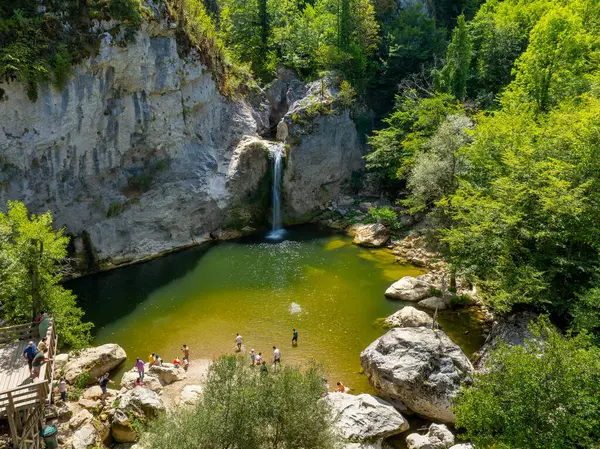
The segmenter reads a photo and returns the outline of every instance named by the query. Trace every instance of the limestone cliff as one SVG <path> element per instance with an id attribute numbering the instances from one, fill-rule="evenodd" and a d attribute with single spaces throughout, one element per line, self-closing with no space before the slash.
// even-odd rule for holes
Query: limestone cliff
<path id="1" fill-rule="evenodd" d="M 0 85 L 4 92 L 0 105 L 0 205 L 11 199 L 23 201 L 32 212 L 52 211 L 57 225 L 73 236 L 75 253 L 87 256 L 88 264 L 101 268 L 154 256 L 163 252 L 201 242 L 219 227 L 261 223 L 269 214 L 269 143 L 258 136 L 275 127 L 279 119 L 291 120 L 288 110 L 297 99 L 283 88 L 292 81 L 277 81 L 274 88 L 258 94 L 250 101 L 223 97 L 199 54 L 192 52 L 183 56 L 178 47 L 174 24 L 162 19 L 145 22 L 132 40 L 125 43 L 120 37 L 104 32 L 115 25 L 106 23 L 94 30 L 101 38 L 99 53 L 73 69 L 71 78 L 60 92 L 49 86 L 40 86 L 38 101 L 30 102 L 22 85 L 15 83 Z M 315 118 L 314 131 L 305 131 L 301 143 L 290 146 L 286 189 L 287 213 L 295 219 L 326 204 L 337 190 L 337 184 L 361 162 L 356 132 L 346 113 Z M 299 97 L 310 91 L 310 87 L 294 79 L 293 84 Z"/>

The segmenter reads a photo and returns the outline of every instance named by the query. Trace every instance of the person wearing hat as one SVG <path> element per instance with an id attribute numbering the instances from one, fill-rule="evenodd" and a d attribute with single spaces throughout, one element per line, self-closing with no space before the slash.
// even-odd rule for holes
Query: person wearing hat
<path id="1" fill-rule="evenodd" d="M 32 366 L 33 360 L 37 352 L 37 348 L 34 342 L 30 340 L 27 346 L 23 352 L 23 356 L 27 361 L 29 367 L 30 373 L 31 375 L 32 371 Z"/>

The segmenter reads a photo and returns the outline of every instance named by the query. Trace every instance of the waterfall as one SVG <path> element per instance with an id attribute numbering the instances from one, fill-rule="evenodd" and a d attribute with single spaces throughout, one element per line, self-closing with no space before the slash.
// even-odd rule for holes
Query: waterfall
<path id="1" fill-rule="evenodd" d="M 272 148 L 273 164 L 273 169 L 272 198 L 272 227 L 271 231 L 266 237 L 270 239 L 282 239 L 285 234 L 285 229 L 283 228 L 282 205 L 281 193 L 282 187 L 283 163 L 283 143 L 278 143 Z"/>

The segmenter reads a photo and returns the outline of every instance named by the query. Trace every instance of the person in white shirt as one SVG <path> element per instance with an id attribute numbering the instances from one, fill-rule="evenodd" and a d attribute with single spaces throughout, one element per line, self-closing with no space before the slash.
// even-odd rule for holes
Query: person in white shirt
<path id="1" fill-rule="evenodd" d="M 237 334 L 236 335 L 236 344 L 238 352 L 241 351 L 243 339 L 243 338 L 239 333 Z"/>
<path id="2" fill-rule="evenodd" d="M 273 365 L 277 365 L 276 364 L 281 362 L 281 359 L 280 350 L 275 347 L 277 346 L 273 346 L 273 351 L 274 349 L 273 356 Z"/>
<path id="3" fill-rule="evenodd" d="M 262 353 L 259 352 L 257 356 L 256 354 L 255 361 L 256 365 L 259 366 L 260 366 L 262 359 Z"/>

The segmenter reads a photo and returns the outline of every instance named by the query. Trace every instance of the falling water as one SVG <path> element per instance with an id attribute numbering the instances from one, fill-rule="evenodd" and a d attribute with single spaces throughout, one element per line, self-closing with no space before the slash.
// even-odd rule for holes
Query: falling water
<path id="1" fill-rule="evenodd" d="M 282 187 L 283 143 L 279 143 L 272 148 L 273 164 L 273 174 L 272 197 L 272 227 L 271 231 L 267 236 L 267 238 L 277 240 L 282 239 L 285 234 L 285 230 L 283 227 L 281 192 Z"/>

